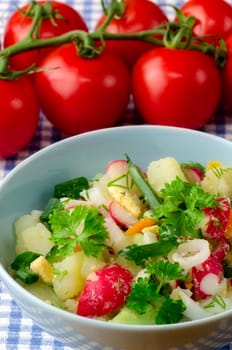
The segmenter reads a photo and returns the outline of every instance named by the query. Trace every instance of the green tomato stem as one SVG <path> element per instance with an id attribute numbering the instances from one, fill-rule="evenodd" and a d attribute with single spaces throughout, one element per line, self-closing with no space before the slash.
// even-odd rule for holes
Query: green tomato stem
<path id="1" fill-rule="evenodd" d="M 0 75 L 6 77 L 9 72 L 7 70 L 9 57 L 16 54 L 30 50 L 42 48 L 62 45 L 66 43 L 74 42 L 77 46 L 79 55 L 83 57 L 94 57 L 102 52 L 104 48 L 106 39 L 115 40 L 133 40 L 144 41 L 156 45 L 176 49 L 182 49 L 197 50 L 213 56 L 220 67 L 225 64 L 226 56 L 226 47 L 222 39 L 219 48 L 198 38 L 193 37 L 192 32 L 192 27 L 194 24 L 194 19 L 191 17 L 185 18 L 183 14 L 177 9 L 176 10 L 179 19 L 179 23 L 173 22 L 164 23 L 155 28 L 135 33 L 124 33 L 116 34 L 107 32 L 106 29 L 114 17 L 119 18 L 123 15 L 125 8 L 125 2 L 120 3 L 116 0 L 111 0 L 111 4 L 106 10 L 104 0 L 101 0 L 103 8 L 106 14 L 106 18 L 104 22 L 101 26 L 91 33 L 80 30 L 71 31 L 59 36 L 47 39 L 39 39 L 39 32 L 42 19 L 52 17 L 52 10 L 45 7 L 46 3 L 42 6 L 33 1 L 29 10 L 30 16 L 34 15 L 31 27 L 27 37 L 19 42 L 0 51 Z M 96 40 L 102 42 L 102 46 L 96 50 L 95 44 Z"/>
<path id="2" fill-rule="evenodd" d="M 34 3 L 32 3 L 29 9 L 29 12 L 32 7 L 33 7 L 34 11 L 34 14 L 31 27 L 29 32 L 26 38 L 33 38 L 34 33 L 36 34 L 36 38 L 40 37 L 39 36 L 39 31 L 41 22 L 42 12 L 43 11 L 42 7 Z"/>

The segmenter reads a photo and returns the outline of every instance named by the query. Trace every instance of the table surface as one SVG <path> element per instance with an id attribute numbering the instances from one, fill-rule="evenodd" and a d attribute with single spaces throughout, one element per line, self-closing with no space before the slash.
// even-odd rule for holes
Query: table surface
<path id="1" fill-rule="evenodd" d="M 38 349 L 43 350 L 70 350 L 70 348 L 62 344 L 34 324 L 32 320 L 25 316 L 11 297 L 7 289 L 0 280 L 0 350 L 34 350 Z M 52 127 L 52 126 L 41 113 L 40 120 L 36 134 L 28 145 L 16 155 L 6 160 L 0 160 L 0 180 L 19 163 L 30 155 L 54 142 L 59 140 L 64 137 L 60 132 Z M 101 14 L 100 0 L 67 0 L 66 2 L 78 10 L 86 20 L 90 30 L 92 30 L 94 25 Z M 214 117 L 202 130 L 209 133 L 214 134 L 232 141 L 232 117 L 220 111 Z M 2 36 L 4 24 L 9 15 L 18 7 L 26 3 L 26 1 L 4 0 L 0 0 L 0 35 Z M 121 120 L 120 125 L 141 123 L 141 121 L 136 113 L 133 104 L 132 100 L 126 113 Z M 164 1 L 155 1 L 163 4 L 167 3 L 179 6 L 183 1 L 174 0 Z M 231 342 L 219 350 L 227 350 L 232 349 L 232 334 L 231 337 Z M 99 350 L 99 347 L 93 344 L 92 347 L 86 346 L 86 350 Z M 172 15 L 171 9 L 164 8 L 170 18 Z"/>

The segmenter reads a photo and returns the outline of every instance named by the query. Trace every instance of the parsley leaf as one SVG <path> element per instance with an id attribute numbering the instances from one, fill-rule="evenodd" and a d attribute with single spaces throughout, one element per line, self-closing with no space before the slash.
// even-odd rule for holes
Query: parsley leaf
<path id="1" fill-rule="evenodd" d="M 170 183 L 166 183 L 161 192 L 162 193 L 163 203 L 153 208 L 155 218 L 160 220 L 160 225 L 165 225 L 174 226 L 179 236 L 196 238 L 200 236 L 200 232 L 199 227 L 205 215 L 202 210 L 204 207 L 216 207 L 216 197 L 204 191 L 200 185 L 186 182 L 178 177 Z"/>
<path id="2" fill-rule="evenodd" d="M 160 260 L 152 261 L 148 261 L 146 264 L 146 272 L 149 274 L 154 275 L 159 282 L 160 286 L 159 285 L 159 289 L 166 283 L 170 281 L 177 280 L 185 280 L 188 276 L 183 274 L 183 270 L 179 263 L 172 263 L 167 260 L 161 259 Z"/>
<path id="3" fill-rule="evenodd" d="M 63 209 L 59 210 L 55 208 L 49 217 L 49 223 L 51 227 L 52 233 L 51 241 L 55 243 L 55 249 L 52 249 L 53 255 L 61 255 L 66 256 L 73 252 L 73 249 L 78 245 L 80 245 L 87 256 L 91 256 L 98 257 L 105 248 L 105 240 L 108 236 L 108 233 L 104 225 L 104 218 L 94 206 L 90 207 L 79 205 L 72 211 Z"/>
<path id="4" fill-rule="evenodd" d="M 187 276 L 183 274 L 183 270 L 178 263 L 170 263 L 169 261 L 161 260 L 156 260 L 158 261 L 147 262 L 145 271 L 148 275 L 148 277 L 140 278 L 135 282 L 133 283 L 131 292 L 126 299 L 126 306 L 141 315 L 146 313 L 149 307 L 151 307 L 157 312 L 154 322 L 157 324 L 165 324 L 176 323 L 181 320 L 183 312 L 186 308 L 184 304 L 181 300 L 174 300 L 161 289 L 163 286 L 167 286 L 167 283 L 172 280 L 183 280 L 187 278 Z"/>
<path id="5" fill-rule="evenodd" d="M 157 290 L 158 284 L 155 283 L 154 280 L 149 278 L 150 277 L 147 277 L 143 278 L 139 278 L 136 282 L 132 284 L 132 289 L 126 300 L 126 306 L 130 309 L 134 310 L 135 311 L 139 314 L 145 314 L 151 301 L 155 301 L 159 297 L 157 293 Z"/>
<path id="6" fill-rule="evenodd" d="M 182 318 L 183 312 L 185 311 L 186 307 L 182 300 L 181 299 L 175 300 L 174 300 L 169 296 L 167 296 L 161 306 L 156 317 L 156 324 L 165 324 L 178 323 Z"/>

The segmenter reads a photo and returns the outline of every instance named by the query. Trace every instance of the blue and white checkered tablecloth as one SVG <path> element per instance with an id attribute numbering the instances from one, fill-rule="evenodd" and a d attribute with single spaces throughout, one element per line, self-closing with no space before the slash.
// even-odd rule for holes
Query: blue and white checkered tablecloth
<path id="1" fill-rule="evenodd" d="M 0 350 L 71 350 L 71 348 L 64 345 L 42 330 L 30 319 L 22 313 L 21 309 L 16 304 L 3 284 L 0 279 Z M 16 155 L 6 160 L 0 160 L 0 180 L 12 169 L 19 163 L 30 155 L 56 141 L 62 139 L 63 135 L 52 126 L 41 113 L 40 122 L 35 135 L 27 147 L 22 150 Z M 101 13 L 100 0 L 67 0 L 66 2 L 79 11 L 85 19 L 88 25 L 90 30 L 92 30 Z M 203 128 L 204 131 L 227 139 L 232 141 L 232 116 L 226 116 L 219 112 L 215 118 Z M 28 1 L 22 0 L 0 0 L 0 34 L 2 38 L 4 28 L 4 24 L 9 15 L 18 7 L 23 5 Z M 122 124 L 140 123 L 135 114 L 133 103 L 132 101 L 121 123 Z M 178 0 L 160 0 L 155 3 L 166 5 L 166 4 L 179 6 L 184 1 Z M 94 345 L 83 346 L 83 349 L 90 350 L 101 350 L 98 345 Z M 232 334 L 231 336 L 231 342 L 219 350 L 232 350 Z M 165 10 L 169 17 L 173 15 L 170 7 L 165 7 Z"/>

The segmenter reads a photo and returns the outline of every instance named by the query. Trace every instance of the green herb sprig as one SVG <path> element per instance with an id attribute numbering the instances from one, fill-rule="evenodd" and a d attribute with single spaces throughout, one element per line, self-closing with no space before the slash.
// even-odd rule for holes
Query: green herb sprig
<path id="1" fill-rule="evenodd" d="M 162 259 L 146 263 L 145 271 L 148 277 L 140 278 L 133 284 L 131 292 L 126 301 L 126 306 L 140 315 L 145 314 L 151 306 L 156 310 L 156 315 L 154 323 L 159 324 L 165 324 L 176 323 L 180 321 L 186 308 L 182 300 L 173 300 L 170 295 L 163 292 L 165 286 L 174 280 L 185 280 L 188 275 L 183 274 L 183 270 L 178 263 L 171 263 L 168 261 Z"/>
<path id="2" fill-rule="evenodd" d="M 92 206 L 86 206 L 78 205 L 71 211 L 63 209 L 54 209 L 49 218 L 49 222 L 52 233 L 51 241 L 55 244 L 55 248 L 53 248 L 49 255 L 49 259 L 59 256 L 65 257 L 71 254 L 76 246 L 80 245 L 86 255 L 97 257 L 101 254 L 106 247 L 105 245 L 105 241 L 108 236 L 108 233 L 104 225 L 104 218 L 96 208 Z"/>

